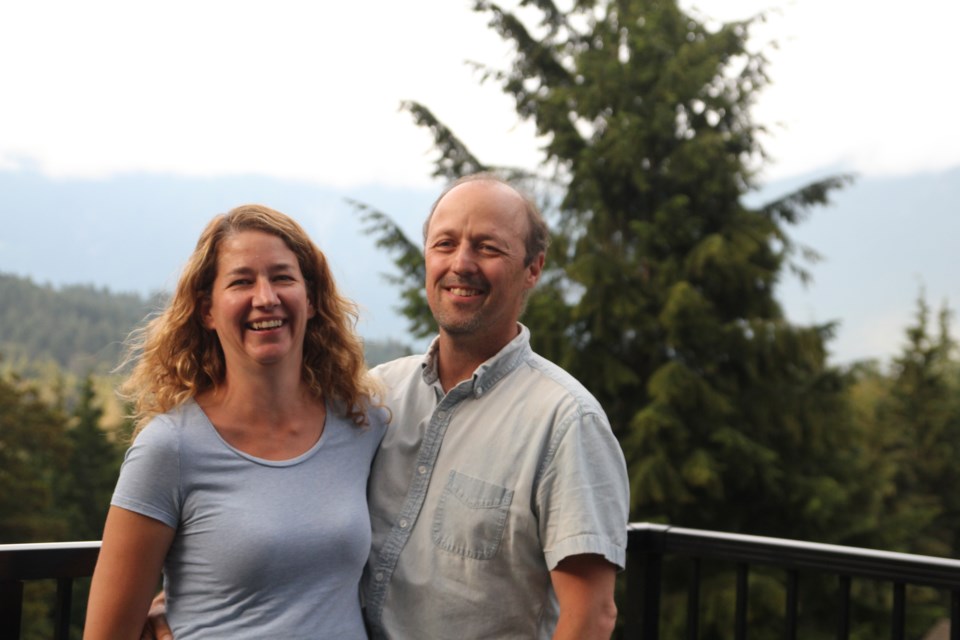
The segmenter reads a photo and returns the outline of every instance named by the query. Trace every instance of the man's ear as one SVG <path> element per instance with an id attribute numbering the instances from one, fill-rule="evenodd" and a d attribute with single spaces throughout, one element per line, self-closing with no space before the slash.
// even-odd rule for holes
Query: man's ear
<path id="1" fill-rule="evenodd" d="M 532 288 L 538 281 L 542 274 L 544 264 L 545 264 L 545 252 L 540 252 L 531 262 L 527 267 L 528 271 L 527 282 L 529 288 Z"/>

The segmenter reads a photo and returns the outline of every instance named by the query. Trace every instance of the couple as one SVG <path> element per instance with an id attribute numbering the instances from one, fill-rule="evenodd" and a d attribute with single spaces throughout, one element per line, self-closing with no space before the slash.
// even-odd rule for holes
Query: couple
<path id="1" fill-rule="evenodd" d="M 518 323 L 526 297 L 541 275 L 548 236 L 542 217 L 530 200 L 493 175 L 480 174 L 460 179 L 437 199 L 424 227 L 427 300 L 441 330 L 425 357 L 400 358 L 365 375 L 359 341 L 352 331 L 353 306 L 338 295 L 323 256 L 292 219 L 262 207 L 243 207 L 214 219 L 202 235 L 167 310 L 146 327 L 142 356 L 127 386 L 134 389 L 143 428 L 128 453 L 107 520 L 89 602 L 85 638 L 138 638 L 162 569 L 168 617 L 178 639 L 198 637 L 359 638 L 424 638 L 609 638 L 615 619 L 614 580 L 625 559 L 628 488 L 623 456 L 597 401 L 567 373 L 530 351 L 528 330 Z"/>

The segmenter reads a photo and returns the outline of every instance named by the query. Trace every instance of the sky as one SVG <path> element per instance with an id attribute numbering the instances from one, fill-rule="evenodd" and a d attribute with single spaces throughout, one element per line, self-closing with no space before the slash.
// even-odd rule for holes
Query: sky
<path id="1" fill-rule="evenodd" d="M 500 67 L 509 62 L 509 51 L 467 0 L 368 0 L 364 2 L 173 0 L 158 4 L 108 0 L 35 0 L 0 4 L 0 81 L 5 97 L 0 106 L 0 168 L 34 165 L 49 175 L 98 177 L 137 170 L 204 175 L 255 173 L 341 186 L 375 182 L 396 185 L 429 185 L 429 136 L 397 108 L 402 100 L 422 101 L 462 136 L 481 157 L 532 165 L 540 158 L 531 126 L 518 123 L 510 101 L 493 85 L 481 85 L 465 59 Z M 956 117 L 957 84 L 949 77 L 960 56 L 960 40 L 953 31 L 960 20 L 960 4 L 938 0 L 915 0 L 909 4 L 852 0 L 687 0 L 682 6 L 708 19 L 737 20 L 768 9 L 769 19 L 754 31 L 755 47 L 776 40 L 780 49 L 770 52 L 772 85 L 763 92 L 754 115 L 773 128 L 766 145 L 774 157 L 770 179 L 841 163 L 867 173 L 895 173 L 960 164 L 960 122 Z"/>
<path id="2" fill-rule="evenodd" d="M 494 84 L 481 85 L 466 59 L 501 68 L 510 62 L 509 48 L 486 25 L 486 17 L 470 11 L 470 0 L 368 0 L 364 2 L 173 0 L 163 2 L 33 0 L 0 3 L 0 171 L 34 170 L 52 178 L 97 180 L 137 172 L 204 177 L 253 174 L 346 188 L 363 184 L 432 189 L 430 139 L 399 106 L 404 99 L 425 103 L 486 162 L 535 167 L 540 157 L 531 125 L 518 122 L 511 102 Z M 685 0 L 681 5 L 706 21 L 742 19 L 767 10 L 767 20 L 753 28 L 753 46 L 767 48 L 772 84 L 761 93 L 753 116 L 771 129 L 764 143 L 772 159 L 761 178 L 771 182 L 820 171 L 855 171 L 865 179 L 960 167 L 960 118 L 955 117 L 960 90 L 953 78 L 960 48 L 954 29 L 960 21 L 960 4 L 941 0 L 915 0 L 909 4 L 855 0 Z M 797 303 L 809 319 L 846 316 L 847 308 L 819 308 L 808 300 Z"/>

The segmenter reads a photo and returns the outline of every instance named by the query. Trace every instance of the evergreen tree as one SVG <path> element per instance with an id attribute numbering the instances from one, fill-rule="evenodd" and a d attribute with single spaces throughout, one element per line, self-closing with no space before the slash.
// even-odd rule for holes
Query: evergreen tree
<path id="1" fill-rule="evenodd" d="M 99 540 L 122 459 L 122 449 L 111 437 L 111 433 L 102 425 L 103 411 L 97 402 L 93 375 L 87 375 L 79 385 L 77 403 L 72 412 L 72 423 L 66 434 L 70 445 L 70 453 L 65 466 L 58 479 L 58 502 L 66 520 L 71 540 Z"/>
<path id="2" fill-rule="evenodd" d="M 894 523 L 905 519 L 913 529 L 902 540 L 906 550 L 917 553 L 954 557 L 960 556 L 960 543 L 957 532 L 960 528 L 960 501 L 955 490 L 960 482 L 960 469 L 956 462 L 960 447 L 960 389 L 957 376 L 958 365 L 954 357 L 956 345 L 949 332 L 951 312 L 945 305 L 939 313 L 937 331 L 931 331 L 929 307 L 922 294 L 918 300 L 915 324 L 906 329 L 907 341 L 902 354 L 894 360 L 889 392 L 877 407 L 877 425 L 885 455 L 896 467 L 891 489 L 887 497 L 889 517 Z"/>
<path id="3" fill-rule="evenodd" d="M 766 80 L 763 55 L 747 50 L 750 20 L 710 30 L 672 3 L 635 0 L 576 2 L 568 12 L 545 0 L 534 3 L 540 19 L 531 30 L 518 16 L 491 2 L 475 2 L 475 8 L 491 16 L 491 26 L 515 46 L 515 63 L 505 71 L 485 70 L 484 77 L 498 82 L 515 99 L 518 115 L 533 121 L 544 140 L 549 182 L 530 180 L 546 202 L 554 224 L 552 264 L 531 300 L 525 321 L 531 326 L 535 348 L 585 382 L 606 409 L 628 457 L 635 517 L 697 527 L 835 541 L 858 535 L 870 520 L 856 507 L 870 490 L 858 476 L 855 435 L 845 401 L 843 375 L 825 363 L 832 326 L 800 327 L 787 321 L 774 295 L 776 284 L 787 269 L 806 275 L 797 258 L 812 252 L 791 242 L 787 228 L 849 179 L 843 176 L 825 179 L 756 209 L 742 201 L 756 185 L 751 163 L 764 157 L 749 110 Z M 420 336 L 432 327 L 423 298 L 418 243 L 403 237 L 384 213 L 366 210 L 369 228 L 398 258 L 406 312 Z M 435 175 L 449 178 L 490 167 L 478 160 L 425 106 L 407 104 L 418 123 L 432 130 L 439 155 Z"/>
<path id="4" fill-rule="evenodd" d="M 765 156 L 749 110 L 766 81 L 764 56 L 747 48 L 751 20 L 709 28 L 668 0 L 578 0 L 566 11 L 550 0 L 521 1 L 522 15 L 483 0 L 473 5 L 514 49 L 513 64 L 504 70 L 482 69 L 484 79 L 498 83 L 514 99 L 519 117 L 533 122 L 545 145 L 542 176 L 485 164 L 424 105 L 405 104 L 419 125 L 431 129 L 438 154 L 434 176 L 449 178 L 490 168 L 538 193 L 554 229 L 548 266 L 523 319 L 531 328 L 534 349 L 570 371 L 600 399 L 625 450 L 631 480 L 632 518 L 691 527 L 871 546 L 876 539 L 880 500 L 871 476 L 879 459 L 862 455 L 862 432 L 847 400 L 848 376 L 826 363 L 833 325 L 799 326 L 789 322 L 775 296 L 777 283 L 789 271 L 807 279 L 803 261 L 817 254 L 793 242 L 787 230 L 851 178 L 832 176 L 758 207 L 745 205 Z M 393 252 L 404 291 L 404 311 L 418 337 L 433 330 L 424 298 L 420 242 L 404 237 L 386 213 L 360 207 L 379 245 Z M 729 590 L 704 597 L 712 621 L 721 620 Z M 763 636 L 763 618 L 780 605 L 752 610 Z M 806 610 L 817 612 L 815 588 Z M 712 638 L 723 622 L 702 632 Z M 776 594 L 774 579 L 766 592 Z"/>
<path id="5" fill-rule="evenodd" d="M 17 543 L 47 541 L 61 539 L 66 532 L 62 520 L 56 512 L 53 497 L 53 478 L 56 469 L 62 468 L 71 447 L 64 436 L 65 415 L 56 407 L 43 398 L 36 386 L 26 384 L 14 374 L 0 375 L 0 543 Z"/>
<path id="6" fill-rule="evenodd" d="M 960 478 L 955 462 L 955 454 L 960 448 L 960 407 L 955 344 L 949 332 L 950 311 L 945 305 L 938 315 L 939 327 L 933 330 L 929 306 L 921 293 L 914 323 L 906 329 L 906 340 L 902 351 L 887 372 L 876 362 L 860 363 L 852 368 L 853 383 L 849 391 L 860 440 L 861 459 L 875 488 L 872 497 L 877 520 L 871 535 L 851 540 L 851 544 L 904 552 L 957 557 L 956 531 L 960 523 L 960 501 L 953 490 Z M 950 610 L 947 595 L 932 590 L 915 589 L 908 591 L 907 636 L 919 637 Z M 854 595 L 864 619 L 862 637 L 878 637 L 885 629 L 885 617 L 889 607 L 888 594 L 868 584 L 859 584 Z"/>
<path id="7" fill-rule="evenodd" d="M 53 481 L 57 469 L 61 469 L 69 452 L 69 444 L 64 436 L 64 426 L 67 419 L 59 407 L 45 398 L 36 385 L 28 384 L 13 373 L 0 374 L 0 544 L 53 541 L 64 539 L 66 528 L 54 502 Z M 22 614 L 22 637 L 28 640 L 38 640 L 52 635 L 52 603 L 55 589 L 51 582 L 28 582 L 25 587 Z"/>

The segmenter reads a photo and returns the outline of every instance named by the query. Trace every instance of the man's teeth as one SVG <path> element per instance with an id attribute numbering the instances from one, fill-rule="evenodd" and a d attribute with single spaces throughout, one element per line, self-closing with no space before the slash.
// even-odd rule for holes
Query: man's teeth
<path id="1" fill-rule="evenodd" d="M 453 287 L 449 290 L 454 294 L 460 296 L 469 296 L 478 295 L 478 290 Z"/>
<path id="2" fill-rule="evenodd" d="M 257 322 L 251 323 L 251 328 L 255 330 L 262 330 L 269 329 L 278 328 L 283 325 L 283 321 L 278 319 L 279 320 L 273 320 Z"/>

